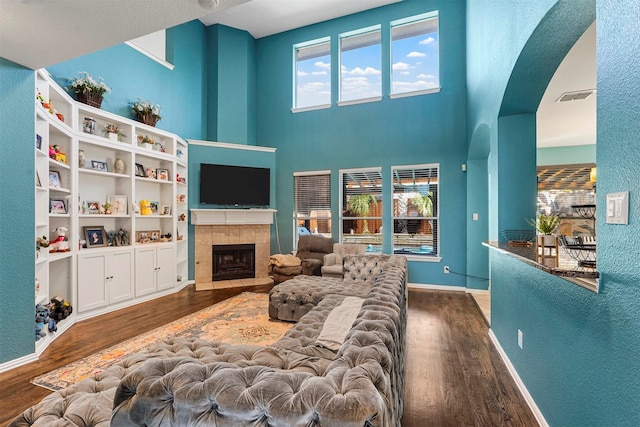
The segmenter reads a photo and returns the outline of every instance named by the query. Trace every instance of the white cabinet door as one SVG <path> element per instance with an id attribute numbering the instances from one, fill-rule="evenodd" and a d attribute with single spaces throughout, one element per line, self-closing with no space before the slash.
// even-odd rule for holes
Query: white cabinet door
<path id="1" fill-rule="evenodd" d="M 149 294 L 156 291 L 156 248 L 150 245 L 149 247 L 136 248 L 135 253 L 135 296 L 137 297 Z"/>
<path id="2" fill-rule="evenodd" d="M 157 248 L 156 258 L 157 274 L 157 289 L 160 290 L 169 288 L 174 286 L 175 282 L 174 265 L 174 248 L 172 244 L 171 246 L 162 246 Z"/>
<path id="3" fill-rule="evenodd" d="M 109 279 L 107 283 L 108 287 L 109 303 L 114 303 L 127 300 L 133 298 L 133 254 L 131 250 L 127 250 L 119 252 L 115 252 L 109 255 Z"/>
<path id="4" fill-rule="evenodd" d="M 81 312 L 87 311 L 107 305 L 107 290 L 106 286 L 108 274 L 107 265 L 107 256 L 103 253 L 92 255 L 83 253 L 78 258 L 78 311 Z"/>

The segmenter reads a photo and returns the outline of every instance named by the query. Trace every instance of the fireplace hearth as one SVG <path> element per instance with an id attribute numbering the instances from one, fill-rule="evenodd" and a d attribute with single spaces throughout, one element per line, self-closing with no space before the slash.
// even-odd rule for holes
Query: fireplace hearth
<path id="1" fill-rule="evenodd" d="M 231 280 L 249 278 L 255 278 L 255 244 L 223 244 L 221 245 L 212 245 L 212 281 Z"/>

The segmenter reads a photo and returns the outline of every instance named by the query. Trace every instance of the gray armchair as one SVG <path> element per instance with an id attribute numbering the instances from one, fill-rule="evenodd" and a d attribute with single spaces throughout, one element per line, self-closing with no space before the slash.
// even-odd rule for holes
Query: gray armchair
<path id="1" fill-rule="evenodd" d="M 298 249 L 295 256 L 301 260 L 301 265 L 297 266 L 283 266 L 269 265 L 269 276 L 271 276 L 276 284 L 280 283 L 301 274 L 306 275 L 321 275 L 321 270 L 324 256 L 332 251 L 333 243 L 333 239 L 318 235 L 300 235 L 298 242 Z"/>
<path id="2" fill-rule="evenodd" d="M 343 259 L 345 255 L 358 255 L 365 254 L 366 250 L 366 245 L 362 244 L 351 244 L 335 243 L 333 246 L 333 252 L 324 256 L 324 262 L 321 271 L 323 277 L 343 278 Z"/>

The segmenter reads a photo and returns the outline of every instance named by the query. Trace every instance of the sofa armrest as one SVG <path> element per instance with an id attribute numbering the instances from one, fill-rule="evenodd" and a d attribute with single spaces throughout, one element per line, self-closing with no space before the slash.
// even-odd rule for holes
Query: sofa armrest
<path id="1" fill-rule="evenodd" d="M 302 259 L 302 274 L 312 276 L 312 275 L 321 276 L 321 268 L 324 262 L 321 260 L 309 258 L 310 259 Z"/>
<path id="2" fill-rule="evenodd" d="M 342 260 L 338 253 L 330 253 L 325 255 L 324 254 L 323 265 L 326 266 L 330 266 L 338 264 L 342 264 Z"/>

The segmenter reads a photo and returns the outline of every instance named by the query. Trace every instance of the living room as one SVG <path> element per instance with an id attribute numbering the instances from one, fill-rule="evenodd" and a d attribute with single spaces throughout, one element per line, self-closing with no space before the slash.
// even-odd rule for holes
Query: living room
<path id="1" fill-rule="evenodd" d="M 409 283 L 416 285 L 436 285 L 464 290 L 487 289 L 486 278 L 491 277 L 491 330 L 549 425 L 639 425 L 635 404 L 640 396 L 637 359 L 640 354 L 640 323 L 636 227 L 639 153 L 633 136 L 638 128 L 634 99 L 640 91 L 636 81 L 638 45 L 633 43 L 639 7 L 632 1 L 551 0 L 536 2 L 406 0 L 383 7 L 258 39 L 244 31 L 221 25 L 206 26 L 195 20 L 169 28 L 172 71 L 122 44 L 46 66 L 56 79 L 70 79 L 82 70 L 102 77 L 114 88 L 103 109 L 125 116 L 130 98 L 147 97 L 162 105 L 163 118 L 157 127 L 189 140 L 219 141 L 251 149 L 189 147 L 189 208 L 198 208 L 198 169 L 203 157 L 235 164 L 273 167 L 272 208 L 277 209 L 278 234 L 272 226 L 271 253 L 288 252 L 293 248 L 293 176 L 295 172 L 331 170 L 333 217 L 339 218 L 339 175 L 341 170 L 378 167 L 389 187 L 392 166 L 439 163 L 441 177 L 440 208 L 441 213 L 439 262 L 409 261 Z M 598 249 L 599 293 L 593 293 L 481 245 L 485 240 L 502 240 L 501 230 L 525 227 L 526 219 L 535 216 L 535 112 L 545 88 L 563 56 L 597 16 L 598 48 L 598 145 L 598 206 L 604 207 L 606 194 L 629 190 L 629 225 L 608 224 L 598 217 Z M 385 29 L 391 21 L 438 10 L 440 43 L 440 92 L 375 102 L 292 113 L 292 48 L 295 44 L 379 24 Z M 3 330 L 0 345 L 0 364 L 33 354 L 33 262 L 33 247 L 34 201 L 16 195 L 33 193 L 33 159 L 33 108 L 34 70 L 4 59 L 0 62 L 2 133 L 5 154 L 0 160 L 0 176 L 7 185 L 0 195 L 3 207 L 0 228 L 8 243 L 0 264 Z M 392 216 L 383 212 L 383 251 L 391 251 Z M 517 346 L 517 330 L 525 332 L 524 350 Z M 469 277 L 443 273 L 443 265 Z M 339 221 L 333 221 L 332 236 L 339 237 Z M 252 150 L 256 147 L 270 147 L 274 153 Z M 391 202 L 389 189 L 382 196 Z"/>

